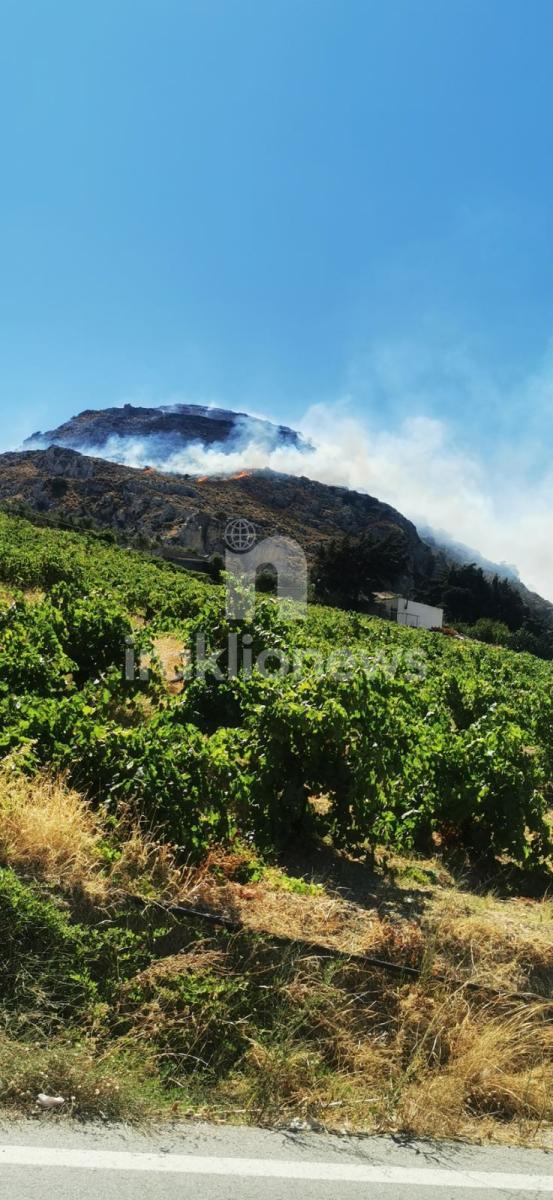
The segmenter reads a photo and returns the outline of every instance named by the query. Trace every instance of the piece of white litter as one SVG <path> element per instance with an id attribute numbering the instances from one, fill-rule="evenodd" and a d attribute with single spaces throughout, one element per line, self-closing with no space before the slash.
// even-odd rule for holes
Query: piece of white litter
<path id="1" fill-rule="evenodd" d="M 311 1130 L 311 1126 L 309 1122 L 303 1121 L 295 1116 L 290 1122 L 287 1128 L 289 1132 L 297 1133 L 306 1131 Z"/>
<path id="2" fill-rule="evenodd" d="M 43 1093 L 39 1093 L 37 1097 L 37 1102 L 39 1106 L 45 1109 L 53 1109 L 61 1107 L 65 1103 L 65 1099 L 60 1096 L 49 1096 Z"/>

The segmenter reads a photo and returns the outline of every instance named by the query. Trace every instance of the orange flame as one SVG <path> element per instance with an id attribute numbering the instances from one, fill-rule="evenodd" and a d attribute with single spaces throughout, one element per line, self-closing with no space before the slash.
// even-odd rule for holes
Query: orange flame
<path id="1" fill-rule="evenodd" d="M 250 477 L 252 471 L 242 470 L 238 472 L 231 475 L 229 479 L 235 480 L 239 480 Z"/>

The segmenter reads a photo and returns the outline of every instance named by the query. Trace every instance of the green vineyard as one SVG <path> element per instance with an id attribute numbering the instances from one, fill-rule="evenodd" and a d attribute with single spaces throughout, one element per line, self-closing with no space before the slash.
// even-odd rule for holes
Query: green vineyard
<path id="1" fill-rule="evenodd" d="M 441 845 L 492 859 L 501 855 L 522 866 L 544 863 L 552 853 L 548 815 L 553 767 L 552 664 L 476 642 L 400 628 L 380 620 L 312 604 L 302 622 L 271 596 L 259 597 L 253 619 L 236 624 L 226 618 L 224 586 L 192 576 L 140 553 L 117 548 L 99 536 L 36 527 L 25 520 L 1 515 L 0 520 L 0 753 L 31 774 L 47 764 L 68 774 L 71 783 L 115 814 L 126 804 L 188 856 L 199 858 L 211 844 L 248 840 L 268 854 L 297 837 L 327 840 L 338 849 L 370 851 L 377 844 L 427 853 Z M 156 641 L 169 634 L 183 643 L 184 686 L 173 695 L 155 653 Z M 149 680 L 125 678 L 123 667 L 130 638 L 136 656 L 150 654 Z M 229 636 L 241 653 L 230 665 Z M 197 662 L 198 644 L 206 647 L 207 661 Z M 247 668 L 240 649 L 248 646 Z"/>

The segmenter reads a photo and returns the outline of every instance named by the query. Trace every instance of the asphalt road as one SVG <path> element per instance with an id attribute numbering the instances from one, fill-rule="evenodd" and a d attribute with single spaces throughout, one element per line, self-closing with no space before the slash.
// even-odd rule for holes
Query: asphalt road
<path id="1" fill-rule="evenodd" d="M 403 1145 L 391 1138 L 364 1139 L 195 1125 L 142 1133 L 119 1127 L 78 1126 L 45 1114 L 36 1120 L 0 1126 L 0 1200 L 141 1200 L 329 1200 L 358 1200 L 361 1196 L 377 1200 L 463 1200 L 488 1200 L 492 1197 L 553 1197 L 553 1153 L 505 1148 L 475 1148 L 449 1143 L 414 1142 Z"/>

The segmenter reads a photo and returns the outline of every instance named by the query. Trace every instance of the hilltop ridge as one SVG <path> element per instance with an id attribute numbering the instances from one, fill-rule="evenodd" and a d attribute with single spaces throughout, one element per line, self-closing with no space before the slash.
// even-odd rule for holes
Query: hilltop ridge
<path id="1" fill-rule="evenodd" d="M 130 442 L 134 457 L 140 452 L 138 443 L 142 442 L 147 462 L 161 468 L 167 458 L 177 455 L 193 443 L 222 447 L 227 451 L 237 449 L 253 440 L 269 446 L 293 446 L 308 451 L 308 446 L 295 430 L 241 412 L 195 404 L 177 404 L 152 407 L 127 405 L 96 410 L 88 408 L 51 431 L 33 433 L 23 444 L 26 449 L 44 449 L 51 445 L 57 445 L 99 455 L 115 461 L 126 462 Z"/>

